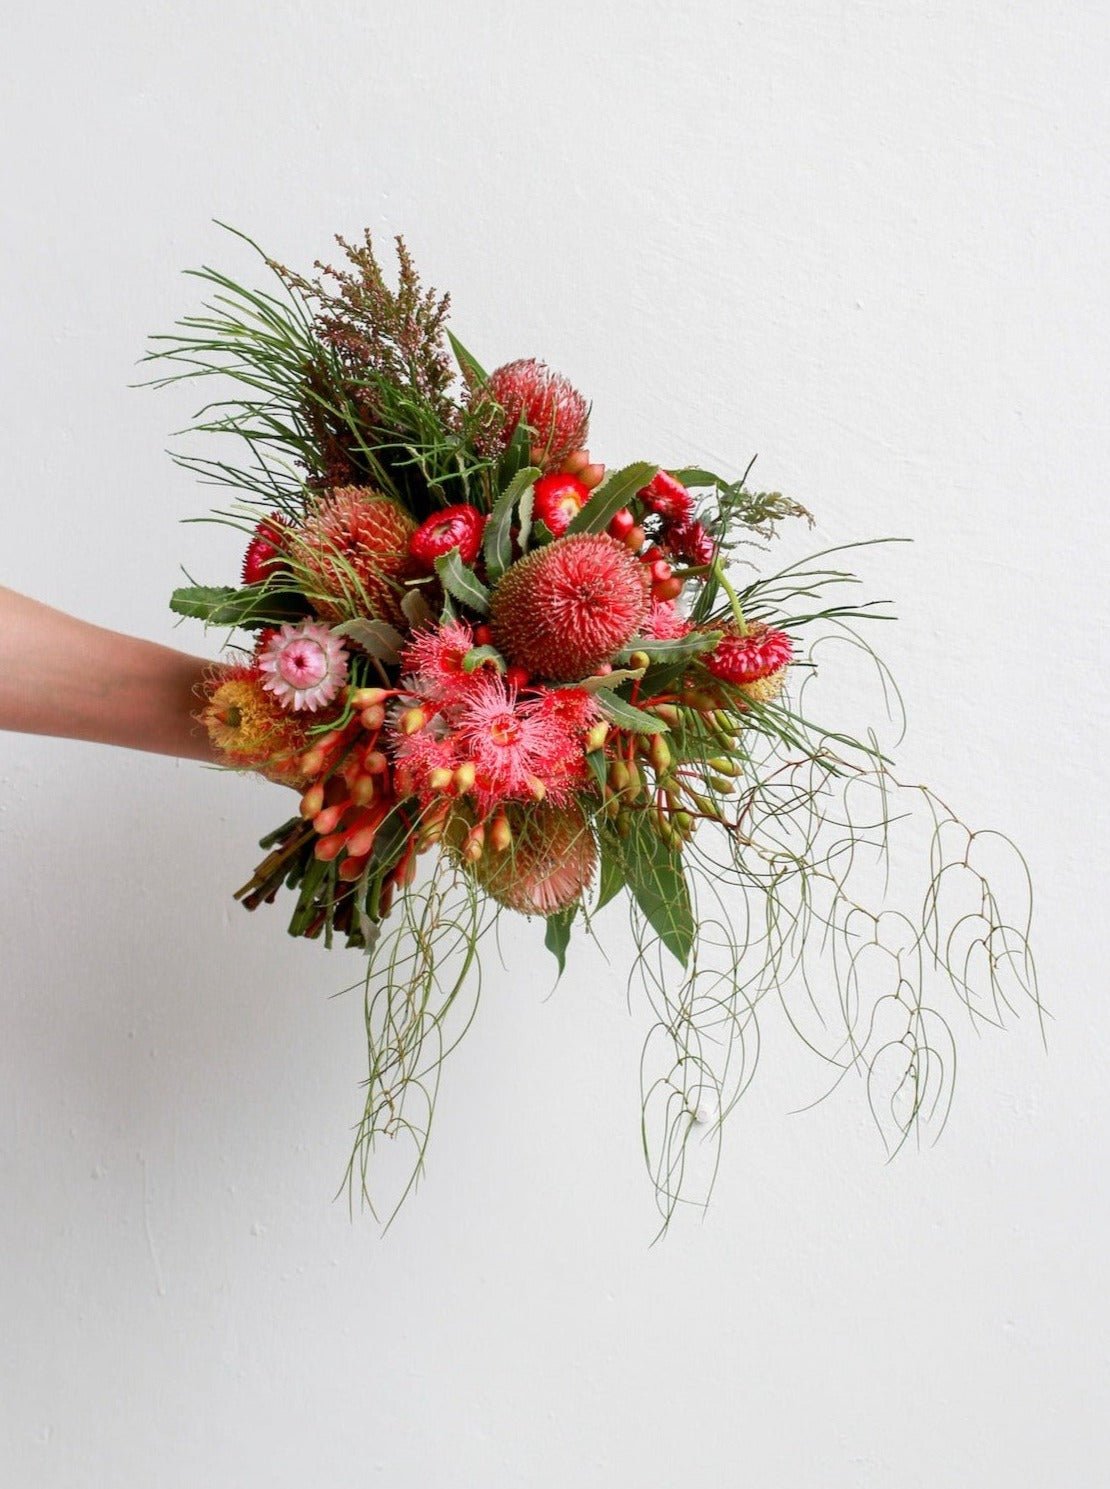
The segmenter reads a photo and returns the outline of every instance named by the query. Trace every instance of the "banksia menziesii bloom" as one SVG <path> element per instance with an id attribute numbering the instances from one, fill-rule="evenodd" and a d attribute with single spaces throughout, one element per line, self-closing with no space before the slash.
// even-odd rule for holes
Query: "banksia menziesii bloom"
<path id="1" fill-rule="evenodd" d="M 544 805 L 528 809 L 510 808 L 506 814 L 513 839 L 507 851 L 496 852 L 487 847 L 470 866 L 479 883 L 496 901 L 520 913 L 550 916 L 578 902 L 592 880 L 598 860 L 595 838 L 579 806 L 572 804 L 564 808 Z"/>
<path id="2" fill-rule="evenodd" d="M 569 454 L 586 444 L 590 411 L 585 399 L 566 379 L 535 359 L 522 359 L 498 368 L 472 398 L 472 406 L 493 402 L 504 411 L 505 419 L 499 435 L 501 447 L 507 447 L 519 424 L 524 423 L 531 429 L 533 442 L 544 468 L 555 470 Z"/>
<path id="3" fill-rule="evenodd" d="M 650 573 L 622 544 L 604 534 L 567 536 L 532 552 L 508 569 L 493 594 L 490 615 L 495 642 L 504 654 L 536 677 L 571 681 L 588 676 L 613 656 L 638 630 L 648 610 Z"/>
<path id="4" fill-rule="evenodd" d="M 751 701 L 759 703 L 769 702 L 781 692 L 787 668 L 793 657 L 793 644 L 786 634 L 761 623 L 751 623 L 742 636 L 736 629 L 725 634 L 716 648 L 704 661 L 708 670 L 721 679 L 738 687 Z"/>
<path id="5" fill-rule="evenodd" d="M 257 664 L 263 678 L 262 686 L 287 710 L 314 712 L 334 700 L 347 677 L 347 654 L 337 636 L 326 626 L 316 622 L 306 621 L 298 625 L 284 625 L 259 652 Z"/>
<path id="6" fill-rule="evenodd" d="M 206 683 L 206 702 L 199 716 L 213 744 L 228 757 L 230 763 L 263 771 L 272 778 L 296 785 L 303 779 L 298 759 L 308 740 L 304 723 L 288 713 L 264 686 L 262 677 L 254 666 L 234 665 L 217 670 Z"/>
<path id="7" fill-rule="evenodd" d="M 369 488 L 350 486 L 336 489 L 324 495 L 299 532 L 288 543 L 294 567 L 304 579 L 307 596 L 318 615 L 333 620 L 361 616 L 402 624 L 400 581 L 413 570 L 408 544 L 417 527 L 413 519 L 395 502 Z"/>
<path id="8" fill-rule="evenodd" d="M 409 539 L 409 552 L 420 568 L 429 573 L 434 570 L 435 560 L 456 548 L 463 563 L 472 565 L 480 550 L 486 518 L 473 506 L 461 504 L 446 508 L 425 520 Z"/>

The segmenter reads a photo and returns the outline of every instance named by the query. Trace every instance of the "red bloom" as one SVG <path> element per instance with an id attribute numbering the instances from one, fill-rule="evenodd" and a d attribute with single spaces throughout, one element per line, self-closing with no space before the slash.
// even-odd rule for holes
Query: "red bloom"
<path id="1" fill-rule="evenodd" d="M 706 658 L 706 666 L 715 676 L 735 685 L 745 685 L 757 682 L 783 670 L 791 662 L 793 655 L 792 641 L 784 632 L 772 629 L 760 623 L 753 623 L 744 635 L 733 632 L 724 636 L 713 653 Z"/>
<path id="2" fill-rule="evenodd" d="M 539 678 L 573 680 L 586 677 L 618 651 L 637 631 L 647 611 L 651 573 L 623 545 L 604 534 L 566 536 L 530 553 L 507 570 L 493 594 L 490 621 L 498 647 L 508 658 Z"/>
<path id="3" fill-rule="evenodd" d="M 463 562 L 472 565 L 480 550 L 486 518 L 473 506 L 462 504 L 446 508 L 425 520 L 409 539 L 409 553 L 427 572 L 432 572 L 437 558 L 456 548 Z"/>
<path id="4" fill-rule="evenodd" d="M 259 522 L 246 550 L 242 567 L 242 583 L 247 584 L 261 583 L 287 564 L 280 547 L 286 522 L 279 514 L 271 514 Z"/>
<path id="5" fill-rule="evenodd" d="M 653 599 L 649 614 L 642 631 L 642 635 L 658 640 L 669 640 L 682 638 L 692 630 L 691 622 L 679 613 L 673 600 L 660 601 Z"/>
<path id="6" fill-rule="evenodd" d="M 660 470 L 648 484 L 638 492 L 638 496 L 650 510 L 673 522 L 681 522 L 690 517 L 693 510 L 693 499 L 685 486 L 668 473 Z"/>
<path id="7" fill-rule="evenodd" d="M 402 653 L 402 667 L 408 684 L 419 697 L 433 704 L 441 705 L 458 696 L 470 676 L 463 670 L 463 660 L 474 644 L 473 631 L 465 622 L 455 621 L 434 629 L 426 629 L 416 632 Z"/>
<path id="8" fill-rule="evenodd" d="M 534 485 L 533 518 L 544 522 L 554 536 L 559 537 L 565 533 L 569 524 L 589 499 L 592 493 L 577 476 L 559 473 L 542 476 Z"/>
<path id="9" fill-rule="evenodd" d="M 508 445 L 519 424 L 524 423 L 532 430 L 535 445 L 539 446 L 542 465 L 555 469 L 569 454 L 586 444 L 590 411 L 585 400 L 566 379 L 535 359 L 521 359 L 497 369 L 475 396 L 480 401 L 492 400 L 504 410 L 505 419 L 499 438 L 503 448 Z"/>
<path id="10" fill-rule="evenodd" d="M 663 539 L 674 555 L 692 564 L 707 565 L 713 561 L 715 549 L 714 541 L 702 523 L 694 518 L 666 525 Z"/>

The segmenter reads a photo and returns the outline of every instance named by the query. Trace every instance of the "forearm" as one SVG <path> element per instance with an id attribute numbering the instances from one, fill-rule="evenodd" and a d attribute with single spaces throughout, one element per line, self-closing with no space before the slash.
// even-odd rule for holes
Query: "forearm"
<path id="1" fill-rule="evenodd" d="M 209 760 L 216 758 L 205 731 L 192 717 L 199 703 L 195 691 L 209 663 L 163 646 L 123 635 L 75 619 L 0 586 L 0 729 L 99 742 L 186 758 Z"/>

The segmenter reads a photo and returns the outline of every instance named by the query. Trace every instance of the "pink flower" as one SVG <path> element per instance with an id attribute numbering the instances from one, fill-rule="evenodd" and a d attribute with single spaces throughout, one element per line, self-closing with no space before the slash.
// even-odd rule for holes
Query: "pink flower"
<path id="1" fill-rule="evenodd" d="M 506 800 L 548 799 L 555 803 L 565 800 L 584 775 L 582 746 L 560 720 L 552 714 L 542 698 L 524 699 L 497 674 L 477 675 L 451 716 L 452 732 L 459 755 L 476 766 L 474 793 L 480 811 L 485 813 Z"/>
<path id="2" fill-rule="evenodd" d="M 715 549 L 714 541 L 702 523 L 694 518 L 667 524 L 664 530 L 663 539 L 674 555 L 696 565 L 706 565 L 713 561 Z"/>
<path id="3" fill-rule="evenodd" d="M 263 676 L 263 685 L 286 709 L 314 711 L 334 700 L 347 678 L 347 654 L 340 641 L 328 627 L 315 621 L 305 621 L 297 625 L 284 625 L 269 640 L 258 655 L 258 667 Z"/>
<path id="4" fill-rule="evenodd" d="M 672 522 L 681 522 L 690 518 L 693 510 L 693 499 L 685 486 L 667 472 L 661 470 L 637 494 L 650 510 Z"/>
<path id="5" fill-rule="evenodd" d="M 658 640 L 667 640 L 678 639 L 688 634 L 692 628 L 691 623 L 680 614 L 674 601 L 663 601 L 653 600 L 649 614 L 642 631 L 643 636 Z"/>
<path id="6" fill-rule="evenodd" d="M 434 629 L 426 629 L 416 633 L 402 652 L 402 666 L 407 675 L 407 682 L 413 692 L 422 699 L 441 706 L 457 698 L 470 677 L 463 669 L 463 659 L 474 645 L 472 628 L 464 622 L 453 621 Z"/>

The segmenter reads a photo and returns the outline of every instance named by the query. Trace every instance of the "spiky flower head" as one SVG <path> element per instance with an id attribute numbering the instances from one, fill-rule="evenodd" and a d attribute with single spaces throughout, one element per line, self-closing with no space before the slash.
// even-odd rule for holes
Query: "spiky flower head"
<path id="1" fill-rule="evenodd" d="M 473 631 L 467 623 L 456 620 L 434 628 L 422 629 L 414 634 L 401 654 L 401 667 L 411 691 L 423 700 L 442 706 L 458 698 L 469 680 L 469 675 L 463 669 L 464 658 L 474 645 Z"/>
<path id="2" fill-rule="evenodd" d="M 502 448 L 507 447 L 520 423 L 527 425 L 533 431 L 533 444 L 539 448 L 542 466 L 555 470 L 569 454 L 585 445 L 588 432 L 589 407 L 582 395 L 562 376 L 535 359 L 521 359 L 498 368 L 474 395 L 472 405 L 493 402 L 505 412 L 499 438 Z"/>
<path id="3" fill-rule="evenodd" d="M 296 625 L 283 625 L 261 650 L 257 660 L 264 686 L 286 710 L 314 712 L 334 700 L 347 677 L 347 654 L 339 638 L 326 626 L 314 621 L 305 621 Z"/>
<path id="4" fill-rule="evenodd" d="M 693 629 L 691 622 L 680 614 L 674 601 L 670 600 L 665 601 L 653 600 L 642 630 L 643 636 L 658 640 L 670 640 L 682 638 Z"/>
<path id="5" fill-rule="evenodd" d="M 408 545 L 417 525 L 396 502 L 367 487 L 347 486 L 328 491 L 289 544 L 290 555 L 300 575 L 314 610 L 325 619 L 337 620 L 356 616 L 404 624 L 399 582 L 414 572 Z"/>
<path id="6" fill-rule="evenodd" d="M 228 757 L 229 763 L 263 771 L 274 779 L 298 786 L 304 778 L 297 762 L 308 741 L 304 722 L 287 712 L 265 687 L 256 666 L 231 665 L 215 669 L 205 686 L 206 700 L 199 716 L 213 744 Z"/>
<path id="7" fill-rule="evenodd" d="M 758 622 L 750 624 L 744 634 L 734 629 L 724 635 L 714 651 L 705 660 L 705 666 L 716 676 L 740 689 L 751 701 L 759 703 L 770 702 L 781 691 L 787 669 L 793 657 L 793 646 L 789 637 L 783 632 Z"/>
<path id="8" fill-rule="evenodd" d="M 620 543 L 605 534 L 583 534 L 562 538 L 534 551 L 508 569 L 493 594 L 490 616 L 495 642 L 505 655 L 536 677 L 557 680 L 576 680 L 586 677 L 607 661 L 637 632 L 648 610 L 650 577 L 647 569 Z"/>
<path id="9" fill-rule="evenodd" d="M 597 863 L 597 848 L 591 828 L 577 802 L 560 807 L 542 806 L 509 808 L 508 819 L 512 835 L 511 846 L 500 854 L 487 848 L 471 869 L 484 889 L 501 904 L 522 914 L 550 916 L 578 902 L 591 882 Z"/>

